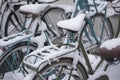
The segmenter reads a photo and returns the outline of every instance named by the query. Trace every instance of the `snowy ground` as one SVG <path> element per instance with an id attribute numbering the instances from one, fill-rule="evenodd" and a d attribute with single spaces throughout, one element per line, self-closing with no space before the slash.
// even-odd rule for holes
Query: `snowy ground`
<path id="1" fill-rule="evenodd" d="M 109 76 L 109 80 L 120 80 L 120 63 L 116 64 L 110 64 L 106 72 L 107 72 L 108 76 Z M 11 77 L 11 75 L 14 76 L 11 74 L 6 74 L 6 77 L 2 80 L 23 80 L 23 76 L 19 74 L 13 75 L 16 77 Z"/>
<path id="2" fill-rule="evenodd" d="M 116 64 L 112 64 L 108 67 L 107 71 L 108 76 L 109 74 L 109 79 L 112 80 L 120 80 L 120 63 L 118 64 L 114 65 Z"/>

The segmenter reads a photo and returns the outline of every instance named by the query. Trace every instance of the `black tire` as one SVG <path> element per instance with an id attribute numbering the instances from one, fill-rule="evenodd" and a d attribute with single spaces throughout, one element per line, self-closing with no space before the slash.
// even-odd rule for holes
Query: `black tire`
<path id="1" fill-rule="evenodd" d="M 2 37 L 8 36 L 15 33 L 20 32 L 22 29 L 23 24 L 24 20 L 23 15 L 17 12 L 13 12 L 9 10 L 5 12 L 3 17 L 1 29 Z"/>
<path id="2" fill-rule="evenodd" d="M 4 0 L 1 0 L 0 11 L 0 28 L 1 30 L 2 22 L 3 18 L 5 14 L 7 6 L 7 2 L 4 2 Z"/>
<path id="3" fill-rule="evenodd" d="M 61 41 L 60 40 L 64 35 L 64 30 L 58 27 L 57 24 L 58 21 L 68 19 L 69 15 L 68 17 L 67 13 L 65 13 L 65 10 L 59 7 L 51 7 L 47 9 L 46 10 L 43 14 L 42 20 L 46 23 L 48 30 L 48 36 L 52 42 L 56 44 L 56 43 L 63 42 Z M 55 39 L 58 38 L 60 39 Z M 58 40 L 60 41 L 55 41 Z"/>
<path id="4" fill-rule="evenodd" d="M 37 48 L 37 45 L 32 43 L 27 44 L 29 43 L 27 42 L 22 42 L 17 44 L 16 44 L 13 46 L 9 47 L 9 49 L 7 49 L 1 57 L 0 60 L 0 73 L 5 73 L 6 72 L 13 71 L 19 68 L 22 61 L 25 55 L 29 54 L 31 52 Z"/>
<path id="5" fill-rule="evenodd" d="M 99 46 L 105 41 L 109 39 L 113 38 L 114 34 L 113 33 L 113 28 L 111 23 L 108 17 L 105 22 L 105 26 L 103 32 L 103 33 L 101 36 L 102 30 L 103 29 L 101 25 L 103 25 L 103 21 L 102 23 L 104 16 L 104 14 L 97 14 L 93 16 L 92 15 L 91 20 L 93 25 L 92 29 L 93 27 L 93 31 L 98 41 L 98 43 L 93 36 L 92 32 L 91 34 L 92 30 L 91 32 L 89 25 L 90 26 L 89 22 L 87 22 L 87 19 L 85 25 L 83 28 L 84 28 L 82 33 L 81 34 L 81 39 L 85 39 L 83 37 L 84 31 L 86 31 L 88 36 L 90 36 L 86 38 L 87 40 L 88 41 L 84 40 L 83 41 L 83 42 L 87 42 L 87 41 L 91 44 L 95 46 L 95 45 Z M 92 46 L 87 46 L 90 47 Z"/>
<path id="6" fill-rule="evenodd" d="M 45 80 L 48 79 L 46 80 L 87 80 L 88 77 L 86 71 L 82 65 L 80 64 L 77 65 L 77 69 L 75 70 L 73 70 L 74 69 L 70 67 L 73 67 L 73 60 L 69 58 L 63 58 L 58 61 L 60 62 L 52 62 L 52 63 L 50 66 L 49 64 L 45 66 L 44 65 L 44 69 L 43 67 L 39 72 L 39 73 L 43 78 L 43 74 L 45 76 L 44 74 L 49 73 L 51 71 L 53 71 L 53 73 L 46 77 Z M 70 74 L 70 70 L 72 70 L 76 72 L 78 72 L 76 74 L 72 73 L 71 76 L 71 77 L 72 78 L 68 79 L 68 74 Z M 39 74 L 36 74 L 33 79 L 34 80 L 41 80 L 38 75 Z M 51 77 L 54 76 L 53 78 Z M 66 72 L 67 71 L 69 72 Z M 62 76 L 63 75 L 65 76 Z"/>

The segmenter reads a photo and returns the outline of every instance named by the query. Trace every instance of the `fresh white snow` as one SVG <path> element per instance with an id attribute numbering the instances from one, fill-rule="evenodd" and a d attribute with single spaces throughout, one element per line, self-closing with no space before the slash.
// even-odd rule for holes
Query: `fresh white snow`
<path id="1" fill-rule="evenodd" d="M 34 34 L 31 32 L 28 34 L 26 34 L 26 31 L 24 31 L 22 32 L 8 36 L 9 37 L 5 37 L 1 39 L 0 40 L 0 47 L 4 47 L 14 43 L 18 41 L 21 41 L 30 37 Z"/>
<path id="2" fill-rule="evenodd" d="M 23 12 L 28 13 L 38 14 L 45 9 L 48 5 L 49 4 L 31 4 L 27 5 L 24 5 L 19 8 L 19 11 Z"/>
<path id="3" fill-rule="evenodd" d="M 106 72 L 107 72 L 108 75 L 110 80 L 120 80 L 120 63 L 118 64 L 114 65 L 116 64 L 111 64 L 108 68 Z"/>
<path id="4" fill-rule="evenodd" d="M 89 80 L 94 80 L 94 78 L 99 76 L 103 74 L 108 74 L 108 75 L 110 79 L 111 80 L 119 80 L 120 78 L 120 63 L 116 64 L 118 65 L 112 64 L 110 64 L 106 72 L 99 71 L 101 72 L 97 73 L 95 74 L 97 75 L 91 76 L 90 76 Z M 116 38 L 116 39 L 109 40 L 105 42 L 101 45 L 101 48 L 105 47 L 106 48 L 109 50 L 111 50 L 111 49 L 116 47 L 119 46 L 120 46 L 120 38 Z M 34 5 L 30 4 L 30 6 L 21 7 L 20 10 L 22 10 L 30 12 L 32 11 L 33 12 L 36 14 L 38 14 L 42 9 L 43 11 L 44 7 L 46 7 L 46 4 L 43 8 L 42 6 L 44 5 L 41 6 L 37 4 Z M 19 73 L 15 72 L 17 73 L 13 75 L 14 74 L 10 73 L 5 74 L 4 80 L 23 80 L 24 76 Z M 78 31 L 80 27 L 77 26 L 76 28 L 72 26 L 81 25 L 77 23 L 81 23 L 77 21 L 79 21 L 79 19 L 75 19 L 75 21 L 73 24 L 73 21 L 68 21 L 67 25 L 70 25 L 70 29 L 73 30 Z M 89 58 L 91 62 L 91 63 L 96 60 L 94 56 L 90 55 L 89 54 Z M 43 40 L 40 40 L 40 42 L 44 42 L 45 40 L 45 36 L 43 35 L 41 36 Z M 48 2 L 53 1 L 55 0 L 38 0 L 41 1 Z M 35 74 L 33 73 L 34 74 L 30 74 L 27 78 L 26 76 L 26 80 L 31 80 L 29 78 L 31 77 L 28 77 Z M 33 40 L 37 41 L 41 38 L 37 38 L 37 37 L 34 39 Z M 65 26 L 66 24 L 67 23 L 63 24 L 57 24 L 60 25 Z M 67 8 L 66 8 L 66 9 L 70 10 Z M 76 25 L 73 25 L 74 23 Z"/>
<path id="5" fill-rule="evenodd" d="M 104 42 L 103 43 L 100 47 L 102 48 L 106 48 L 106 49 L 110 50 L 118 46 L 120 46 L 120 38 L 113 38 L 115 39 L 108 40 Z"/>
<path id="6" fill-rule="evenodd" d="M 77 14 L 79 15 L 75 17 L 67 20 L 59 21 L 57 24 L 57 26 L 63 28 L 75 31 L 79 31 L 82 25 L 83 21 L 85 17 L 85 14 Z"/>
<path id="7" fill-rule="evenodd" d="M 87 80 L 93 80 L 93 78 L 97 77 L 103 74 L 107 74 L 109 76 L 109 80 L 119 80 L 120 78 L 120 62 L 119 64 L 115 64 L 117 65 L 113 64 L 109 65 L 109 66 L 106 72 L 100 71 L 102 72 L 96 73 L 96 77 L 95 75 L 93 76 L 88 76 L 91 77 Z M 24 76 L 19 73 L 18 72 L 15 76 L 11 73 L 7 73 L 4 78 L 3 80 L 23 80 L 24 78 Z M 31 73 L 31 74 L 24 79 L 27 80 L 31 80 L 29 78 L 33 77 L 31 75 L 34 75 L 34 73 Z"/>

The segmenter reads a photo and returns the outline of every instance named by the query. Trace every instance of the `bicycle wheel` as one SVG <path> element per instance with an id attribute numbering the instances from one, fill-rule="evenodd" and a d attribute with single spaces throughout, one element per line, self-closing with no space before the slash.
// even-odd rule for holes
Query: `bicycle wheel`
<path id="1" fill-rule="evenodd" d="M 13 46 L 12 46 L 8 49 L 5 51 L 3 55 L 1 55 L 0 62 L 0 74 L 3 73 L 4 73 L 8 72 L 13 71 L 19 68 L 22 61 L 25 55 L 26 55 L 31 52 L 37 48 L 37 45 L 32 43 L 27 44 L 29 43 L 27 42 L 22 42 L 17 44 Z"/>
<path id="2" fill-rule="evenodd" d="M 65 33 L 65 31 L 57 26 L 57 22 L 61 20 L 64 20 L 68 18 L 68 16 L 65 12 L 65 10 L 59 7 L 51 7 L 47 9 L 43 15 L 43 19 L 47 26 L 48 30 L 48 36 L 53 43 L 55 43 L 55 44 L 60 42 L 61 44 L 62 40 L 60 39 L 62 39 Z"/>
<path id="3" fill-rule="evenodd" d="M 113 28 L 111 23 L 109 19 L 107 18 L 104 22 L 104 14 L 97 14 L 91 17 L 91 19 L 92 23 L 90 24 L 91 23 L 87 22 L 87 19 L 84 27 L 85 28 L 84 31 L 84 33 L 82 33 L 82 36 L 86 36 L 86 38 L 81 38 L 84 39 L 83 42 L 88 44 L 87 45 L 89 44 L 87 43 L 92 44 L 93 47 L 93 45 L 96 46 L 94 45 L 99 46 L 100 46 L 100 44 L 109 39 L 113 38 Z M 94 25 L 90 27 L 90 25 L 93 24 Z M 92 46 L 90 44 L 89 46 L 86 47 L 88 47 Z M 95 37 L 96 35 L 96 39 Z"/>
<path id="4" fill-rule="evenodd" d="M 0 28 L 1 26 L 3 17 L 6 10 L 7 3 L 5 2 L 3 1 L 5 0 L 1 0 L 0 4 L 1 2 L 0 9 Z"/>
<path id="5" fill-rule="evenodd" d="M 2 37 L 10 35 L 21 31 L 22 30 L 22 26 L 24 25 L 22 25 L 24 21 L 23 15 L 21 15 L 21 14 L 17 12 L 13 12 L 9 10 L 5 12 L 3 17 L 1 29 Z"/>
<path id="6" fill-rule="evenodd" d="M 49 65 L 49 64 L 44 67 L 44 68 L 39 71 L 39 74 L 35 75 L 33 79 L 34 80 L 41 80 L 41 78 L 44 78 L 44 80 L 87 80 L 87 76 L 88 77 L 85 70 L 81 64 L 79 64 L 77 65 L 77 69 L 75 70 L 71 67 L 73 67 L 73 62 L 72 64 L 73 60 L 68 58 L 62 58 L 64 59 L 60 59 L 59 62 L 52 62 L 52 65 Z M 40 77 L 41 74 L 42 77 Z"/>

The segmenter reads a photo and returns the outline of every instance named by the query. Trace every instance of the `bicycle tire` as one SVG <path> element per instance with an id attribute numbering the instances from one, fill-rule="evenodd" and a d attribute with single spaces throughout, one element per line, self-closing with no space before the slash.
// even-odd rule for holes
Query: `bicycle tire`
<path id="1" fill-rule="evenodd" d="M 114 34 L 113 33 L 113 28 L 111 23 L 108 17 L 105 22 L 105 26 L 103 29 L 101 25 L 103 25 L 103 22 L 100 20 L 103 20 L 104 16 L 104 14 L 100 13 L 101 14 L 97 14 L 91 17 L 92 22 L 93 26 L 92 29 L 93 27 L 93 32 L 96 37 L 98 41 L 99 42 L 96 41 L 92 33 L 92 31 L 91 31 L 89 26 L 90 26 L 89 22 L 86 21 L 85 26 L 84 24 L 84 28 L 87 28 L 83 30 L 85 31 L 86 29 L 87 35 L 89 38 L 89 40 L 88 41 L 93 44 L 94 42 L 95 45 L 100 46 L 100 44 L 101 44 L 105 41 L 109 39 L 113 38 Z M 84 34 L 83 32 L 82 34 Z"/>
<path id="2" fill-rule="evenodd" d="M 5 12 L 3 18 L 1 28 L 2 37 L 8 36 L 15 33 L 19 32 L 23 29 L 22 28 L 23 24 L 22 26 L 24 20 L 22 19 L 24 19 L 22 15 L 21 14 L 17 12 L 13 12 L 8 9 L 9 10 Z"/>
<path id="3" fill-rule="evenodd" d="M 57 44 L 57 43 L 61 43 L 62 42 L 61 38 L 62 39 L 64 35 L 64 30 L 63 29 L 58 27 L 57 24 L 58 21 L 68 19 L 69 16 L 67 14 L 63 8 L 57 7 L 51 7 L 49 8 L 43 13 L 42 20 L 46 23 L 48 31 L 48 36 L 52 42 L 52 43 Z M 57 38 L 59 39 L 56 39 Z"/>
<path id="4" fill-rule="evenodd" d="M 7 3 L 3 2 L 3 0 L 1 0 L 1 4 L 0 11 L 0 27 L 1 29 L 2 20 L 4 15 L 6 11 L 6 9 Z"/>
<path id="5" fill-rule="evenodd" d="M 47 64 L 48 65 L 44 66 L 44 68 L 39 71 L 39 75 L 40 73 L 41 75 L 41 76 L 46 73 L 50 73 L 48 72 L 52 69 L 53 71 L 55 68 L 59 68 L 60 69 L 61 68 L 60 72 L 59 71 L 58 69 L 58 72 L 57 71 L 57 69 L 54 74 L 52 73 L 53 74 L 46 77 L 48 79 L 46 80 L 51 80 L 55 79 L 56 80 L 87 80 L 88 76 L 85 69 L 84 68 L 81 64 L 78 64 L 76 70 L 73 71 L 77 72 L 79 72 L 75 74 L 71 74 L 72 77 L 73 78 L 68 79 L 68 75 L 70 71 L 70 69 L 73 65 L 72 61 L 73 63 L 73 59 L 69 58 L 62 58 L 58 61 L 60 62 L 52 62 L 52 64 L 51 65 Z M 33 79 L 34 80 L 41 80 L 38 75 L 38 74 L 36 74 Z M 58 78 L 57 74 L 58 73 L 61 73 Z M 67 71 L 69 72 L 68 73 L 68 74 L 67 73 L 67 72 L 66 73 L 64 71 L 66 71 Z M 53 78 L 54 79 L 50 79 L 53 77 L 50 76 L 54 76 Z M 63 70 L 63 73 L 62 71 Z M 62 76 L 63 75 L 65 76 Z"/>
<path id="6" fill-rule="evenodd" d="M 19 68 L 22 61 L 25 55 L 26 55 L 31 52 L 37 48 L 37 45 L 32 43 L 29 43 L 25 41 L 26 42 L 21 42 L 16 44 L 12 46 L 4 52 L 5 53 L 1 56 L 0 61 L 0 73 L 5 73 L 11 71 L 13 71 Z M 27 54 L 28 49 L 29 51 Z"/>

